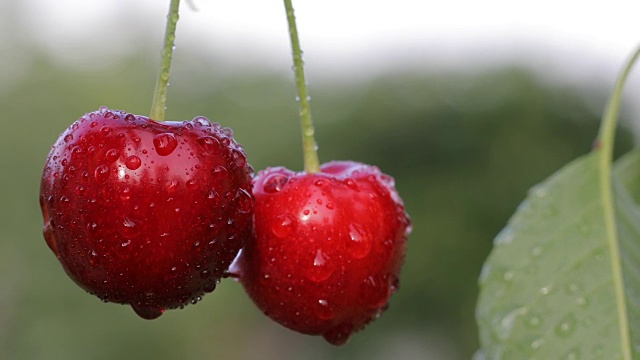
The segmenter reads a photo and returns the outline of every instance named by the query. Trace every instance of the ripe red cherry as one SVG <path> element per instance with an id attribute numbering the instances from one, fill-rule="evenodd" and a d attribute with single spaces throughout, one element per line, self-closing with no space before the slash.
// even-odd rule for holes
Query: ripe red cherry
<path id="1" fill-rule="evenodd" d="M 246 243 L 232 272 L 236 272 L 249 295 L 260 309 L 272 319 L 293 330 L 306 334 L 321 335 L 329 342 L 335 345 L 343 344 L 351 335 L 379 316 L 386 309 L 390 296 L 397 291 L 401 267 L 404 260 L 407 236 L 411 229 L 410 222 L 391 177 L 381 173 L 377 167 L 351 162 L 343 161 L 326 163 L 317 174 L 296 173 L 281 167 L 271 168 L 260 172 L 254 180 L 255 212 L 255 239 Z"/>
<path id="2" fill-rule="evenodd" d="M 69 276 L 81 287 L 105 301 L 128 304 L 143 318 L 152 319 L 160 316 L 165 308 L 174 308 L 197 302 L 204 293 L 211 292 L 250 234 L 252 227 L 253 199 L 251 193 L 252 168 L 248 165 L 242 147 L 234 141 L 231 131 L 200 117 L 184 122 L 156 122 L 145 117 L 103 107 L 98 111 L 83 116 L 62 133 L 48 156 L 42 177 L 40 199 L 44 220 L 44 237 Z"/>

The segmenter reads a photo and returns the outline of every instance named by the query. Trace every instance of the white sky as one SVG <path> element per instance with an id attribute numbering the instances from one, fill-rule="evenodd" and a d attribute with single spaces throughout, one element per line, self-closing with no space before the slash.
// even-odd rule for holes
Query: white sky
<path id="1" fill-rule="evenodd" d="M 427 70 L 444 66 L 469 68 L 516 60 L 524 62 L 540 70 L 564 73 L 570 77 L 597 77 L 612 82 L 623 62 L 640 42 L 640 2 L 633 0 L 544 0 L 530 1 L 508 0 L 294 0 L 302 44 L 308 71 L 329 74 L 359 76 L 405 67 Z M 46 45 L 62 60 L 79 65 L 104 61 L 103 50 L 108 49 L 114 56 L 129 49 L 135 39 L 143 34 L 150 42 L 150 46 L 160 45 L 169 0 L 21 0 L 20 13 L 27 19 L 26 27 L 34 38 Z M 183 0 L 177 36 L 177 51 L 191 47 L 199 47 L 224 60 L 229 68 L 239 68 L 242 64 L 254 66 L 262 65 L 289 71 L 291 61 L 286 23 L 282 0 L 190 0 L 199 10 L 194 12 Z"/>

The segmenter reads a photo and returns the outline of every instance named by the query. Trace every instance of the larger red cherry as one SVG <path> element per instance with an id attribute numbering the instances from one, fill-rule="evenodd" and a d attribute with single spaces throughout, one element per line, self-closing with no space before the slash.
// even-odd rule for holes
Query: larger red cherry
<path id="1" fill-rule="evenodd" d="M 182 122 L 157 122 L 145 117 L 103 107 L 98 111 L 83 116 L 62 133 L 50 151 L 42 177 L 40 199 L 44 220 L 44 237 L 67 273 L 78 285 L 105 301 L 128 304 L 143 318 L 152 319 L 160 316 L 165 308 L 174 308 L 197 302 L 203 294 L 212 291 L 252 231 L 253 199 L 251 192 L 252 168 L 248 165 L 242 147 L 234 141 L 231 131 L 202 117 Z"/>
<path id="2" fill-rule="evenodd" d="M 397 291 L 401 267 L 404 260 L 407 236 L 411 229 L 410 222 L 392 179 L 373 166 L 344 161 L 326 163 L 317 174 L 295 173 L 282 167 L 272 168 L 260 172 L 254 180 L 256 238 L 245 244 L 234 269 L 248 293 L 258 307 L 269 317 L 292 330 L 311 335 L 321 335 L 332 344 L 339 345 L 347 341 L 348 337 L 376 318 L 386 309 L 390 296 Z"/>

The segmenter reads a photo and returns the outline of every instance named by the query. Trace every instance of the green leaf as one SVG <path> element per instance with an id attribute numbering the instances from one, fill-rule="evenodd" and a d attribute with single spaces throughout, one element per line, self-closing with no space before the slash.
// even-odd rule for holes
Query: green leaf
<path id="1" fill-rule="evenodd" d="M 598 140 L 599 147 L 588 154 L 571 162 L 532 190 L 494 242 L 494 248 L 483 268 L 480 278 L 480 294 L 476 310 L 482 348 L 476 358 L 499 359 L 640 359 L 640 209 L 634 200 L 640 198 L 640 150 L 633 151 L 618 161 L 614 173 L 611 169 L 611 156 L 615 123 L 620 102 L 622 86 L 632 64 L 638 56 L 637 51 L 619 80 L 602 125 Z"/>

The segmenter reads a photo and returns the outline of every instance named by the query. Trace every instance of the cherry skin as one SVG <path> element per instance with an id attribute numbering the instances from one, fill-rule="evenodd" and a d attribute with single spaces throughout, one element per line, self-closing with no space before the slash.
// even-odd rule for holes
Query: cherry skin
<path id="1" fill-rule="evenodd" d="M 254 180 L 255 212 L 255 238 L 246 243 L 231 271 L 237 276 L 256 305 L 269 317 L 292 330 L 311 335 L 321 335 L 331 344 L 340 345 L 346 342 L 350 335 L 381 315 L 386 310 L 390 296 L 397 291 L 401 267 L 404 261 L 407 237 L 411 230 L 410 221 L 390 176 L 384 174 L 376 167 L 348 161 L 324 163 L 319 173 L 296 173 L 281 167 L 270 168 L 260 172 Z"/>
<path id="2" fill-rule="evenodd" d="M 252 169 L 241 146 L 234 140 L 231 131 L 200 117 L 184 122 L 157 122 L 145 117 L 103 107 L 98 111 L 83 116 L 62 133 L 50 151 L 42 175 L 40 201 L 44 219 L 44 237 L 66 272 L 79 286 L 105 301 L 131 305 L 138 315 L 147 319 L 157 318 L 165 310 L 197 302 L 206 293 L 212 291 L 252 231 L 253 199 L 251 192 Z"/>

